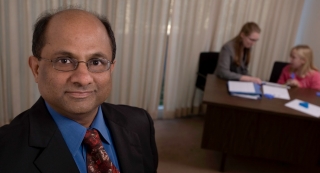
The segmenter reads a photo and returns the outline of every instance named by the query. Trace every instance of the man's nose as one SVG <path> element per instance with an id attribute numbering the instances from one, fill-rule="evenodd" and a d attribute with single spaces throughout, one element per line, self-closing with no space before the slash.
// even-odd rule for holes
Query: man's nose
<path id="1" fill-rule="evenodd" d="M 81 86 L 86 86 L 92 83 L 93 82 L 92 73 L 89 71 L 86 63 L 82 61 L 80 61 L 77 67 L 73 72 L 72 76 L 71 77 L 71 81 L 72 83 L 76 83 L 80 85 Z"/>

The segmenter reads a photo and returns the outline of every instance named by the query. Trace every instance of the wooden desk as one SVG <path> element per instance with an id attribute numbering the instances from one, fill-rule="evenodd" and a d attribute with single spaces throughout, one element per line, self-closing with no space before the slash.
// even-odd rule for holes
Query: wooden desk
<path id="1" fill-rule="evenodd" d="M 227 86 L 227 81 L 220 79 L 213 75 L 208 75 L 204 95 L 203 102 L 207 104 L 207 110 L 205 120 L 202 143 L 202 148 L 215 150 L 224 153 L 221 166 L 222 172 L 224 167 L 225 154 L 231 154 L 275 160 L 288 163 L 294 163 L 306 165 L 310 164 L 317 165 L 320 158 L 320 119 L 319 119 L 283 106 L 288 100 L 262 98 L 258 100 L 253 100 L 232 96 L 228 93 Z M 316 96 L 316 90 L 295 88 L 289 90 L 291 100 L 296 98 L 320 106 L 320 97 Z"/>

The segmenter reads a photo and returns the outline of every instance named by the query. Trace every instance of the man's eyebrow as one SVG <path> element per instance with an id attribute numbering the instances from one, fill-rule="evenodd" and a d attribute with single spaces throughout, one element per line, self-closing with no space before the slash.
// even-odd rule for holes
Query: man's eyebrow
<path id="1" fill-rule="evenodd" d="M 62 50 L 57 52 L 56 52 L 53 54 L 54 56 L 61 55 L 73 56 L 73 54 L 72 53 L 67 51 Z"/>
<path id="2" fill-rule="evenodd" d="M 108 56 L 105 54 L 101 52 L 98 52 L 93 54 L 89 57 L 100 57 L 106 59 L 108 59 Z"/>
<path id="3" fill-rule="evenodd" d="M 62 50 L 60 51 L 58 51 L 53 54 L 54 56 L 63 55 L 73 57 L 77 56 L 72 53 L 68 51 Z M 100 57 L 106 59 L 108 59 L 108 56 L 105 54 L 101 52 L 97 52 L 97 53 L 90 54 L 89 57 Z"/>

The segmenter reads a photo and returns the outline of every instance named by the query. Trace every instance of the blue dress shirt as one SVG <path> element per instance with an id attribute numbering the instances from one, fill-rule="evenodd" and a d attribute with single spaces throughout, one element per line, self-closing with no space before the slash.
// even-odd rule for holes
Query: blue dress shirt
<path id="1" fill-rule="evenodd" d="M 82 143 L 84 137 L 87 130 L 87 128 L 76 122 L 62 115 L 57 112 L 46 103 L 47 108 L 58 127 L 76 163 L 80 173 L 87 173 L 86 158 L 86 149 Z M 115 150 L 112 141 L 110 132 L 104 120 L 103 114 L 100 106 L 99 105 L 98 112 L 89 129 L 93 128 L 100 132 L 100 137 L 102 141 L 103 146 L 106 151 L 112 162 L 117 168 L 120 171 L 118 162 Z"/>

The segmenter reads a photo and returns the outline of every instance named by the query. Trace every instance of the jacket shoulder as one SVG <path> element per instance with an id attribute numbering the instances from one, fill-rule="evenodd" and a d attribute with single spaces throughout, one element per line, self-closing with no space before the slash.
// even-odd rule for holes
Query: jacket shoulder
<path id="1" fill-rule="evenodd" d="M 34 167 L 30 166 L 33 161 L 32 159 L 38 154 L 37 150 L 33 150 L 28 148 L 29 144 L 29 131 L 30 127 L 29 122 L 29 114 L 27 110 L 13 119 L 10 124 L 5 125 L 0 128 L 0 160 L 2 164 L 0 164 L 0 172 L 22 172 L 27 171 L 37 172 Z M 13 163 L 15 163 L 16 166 L 13 166 Z"/>
<path id="2" fill-rule="evenodd" d="M 114 122 L 121 126 L 126 128 L 137 132 L 140 131 L 140 132 L 150 128 L 150 126 L 153 126 L 153 122 L 152 119 L 148 113 L 148 112 L 143 109 L 136 107 L 124 105 L 116 105 L 108 103 L 103 103 L 102 105 L 102 109 L 105 117 L 109 120 Z"/>
<path id="3" fill-rule="evenodd" d="M 233 50 L 234 48 L 235 41 L 233 40 L 234 39 L 230 40 L 223 45 L 222 48 L 229 50 Z"/>
<path id="4" fill-rule="evenodd" d="M 141 108 L 125 105 L 118 105 L 107 103 L 103 103 L 102 106 L 104 108 L 113 113 L 119 114 L 117 115 L 120 116 L 125 116 L 127 118 L 136 118 L 142 116 L 146 116 L 146 114 L 149 115 L 146 110 L 145 110 Z M 120 114 L 122 115 L 119 115 Z"/>
<path id="5" fill-rule="evenodd" d="M 11 138 L 17 134 L 24 133 L 28 132 L 29 126 L 28 121 L 29 123 L 28 114 L 29 110 L 27 110 L 21 113 L 17 116 L 8 124 L 1 127 L 0 128 L 0 144 L 8 140 L 5 139 Z"/>

